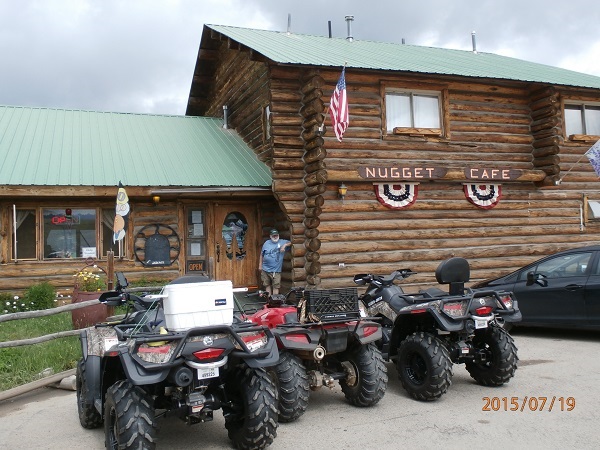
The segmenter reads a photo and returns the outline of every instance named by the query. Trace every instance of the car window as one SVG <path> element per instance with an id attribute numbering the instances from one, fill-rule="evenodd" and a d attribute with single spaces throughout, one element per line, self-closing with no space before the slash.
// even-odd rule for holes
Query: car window
<path id="1" fill-rule="evenodd" d="M 592 253 L 590 252 L 577 253 L 557 256 L 544 261 L 521 272 L 518 280 L 525 280 L 528 272 L 533 271 L 544 275 L 549 278 L 575 277 L 584 275 L 591 259 Z"/>

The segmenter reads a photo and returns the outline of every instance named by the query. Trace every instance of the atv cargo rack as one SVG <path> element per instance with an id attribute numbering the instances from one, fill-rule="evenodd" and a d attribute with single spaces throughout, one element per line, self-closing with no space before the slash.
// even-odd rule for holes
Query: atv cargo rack
<path id="1" fill-rule="evenodd" d="M 337 320 L 360 319 L 360 312 L 358 304 L 358 294 L 356 288 L 338 288 L 340 289 L 318 290 L 307 290 L 303 291 L 299 304 L 299 316 L 301 322 L 316 322 Z"/>

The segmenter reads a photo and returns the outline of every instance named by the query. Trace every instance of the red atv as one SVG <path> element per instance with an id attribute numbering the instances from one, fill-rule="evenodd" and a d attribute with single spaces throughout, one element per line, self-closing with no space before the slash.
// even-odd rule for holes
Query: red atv
<path id="1" fill-rule="evenodd" d="M 347 400 L 355 406 L 366 407 L 374 405 L 384 396 L 388 380 L 386 367 L 382 355 L 374 343 L 382 338 L 381 325 L 360 315 L 357 289 L 306 290 L 294 287 L 287 295 L 277 295 L 259 294 L 266 302 L 262 308 L 247 315 L 247 319 L 257 324 L 267 326 L 272 330 L 278 344 L 280 355 L 277 365 L 270 369 L 279 391 L 279 422 L 290 422 L 300 417 L 308 406 L 309 392 L 324 386 L 332 387 L 337 379 Z M 292 293 L 296 302 L 291 302 Z"/>

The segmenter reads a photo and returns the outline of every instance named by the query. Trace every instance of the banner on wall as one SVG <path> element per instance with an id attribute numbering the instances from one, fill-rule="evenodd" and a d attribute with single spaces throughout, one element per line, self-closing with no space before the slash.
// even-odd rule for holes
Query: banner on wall
<path id="1" fill-rule="evenodd" d="M 120 241 L 124 238 L 127 221 L 127 219 L 130 209 L 128 198 L 126 191 L 121 182 L 119 182 L 119 186 L 117 195 L 115 211 L 115 216 L 113 228 L 113 243 Z"/>
<path id="2" fill-rule="evenodd" d="M 374 183 L 374 191 L 379 202 L 388 208 L 395 209 L 401 209 L 406 208 L 415 203 L 418 193 L 418 187 L 419 183 L 386 184 L 383 183 Z"/>
<path id="3" fill-rule="evenodd" d="M 471 183 L 469 184 L 464 184 L 464 192 L 467 200 L 476 206 L 483 209 L 490 209 L 495 207 L 499 203 L 501 196 L 501 184 L 477 184 Z"/>

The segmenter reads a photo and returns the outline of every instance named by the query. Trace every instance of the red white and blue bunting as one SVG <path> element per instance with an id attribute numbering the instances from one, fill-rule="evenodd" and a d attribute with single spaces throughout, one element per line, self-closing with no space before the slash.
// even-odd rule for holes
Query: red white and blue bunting
<path id="1" fill-rule="evenodd" d="M 415 203 L 418 193 L 418 183 L 387 184 L 379 183 L 374 183 L 374 191 L 379 202 L 385 206 L 392 209 L 402 209 L 410 206 Z"/>
<path id="2" fill-rule="evenodd" d="M 483 209 L 490 209 L 495 207 L 499 203 L 501 196 L 501 184 L 472 184 L 464 184 L 464 192 L 467 199 L 476 206 Z"/>

